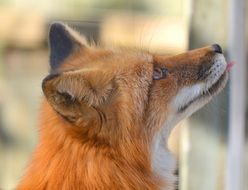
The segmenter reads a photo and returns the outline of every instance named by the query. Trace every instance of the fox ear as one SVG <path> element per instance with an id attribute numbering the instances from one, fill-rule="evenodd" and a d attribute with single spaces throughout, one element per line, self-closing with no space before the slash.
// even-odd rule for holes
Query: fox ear
<path id="1" fill-rule="evenodd" d="M 93 112 L 95 112 L 100 107 L 106 105 L 113 92 L 115 86 L 112 78 L 108 78 L 109 75 L 106 75 L 100 71 L 92 71 L 81 71 L 79 72 L 71 71 L 59 74 L 52 74 L 47 77 L 43 80 L 42 87 L 44 93 L 50 105 L 61 115 L 71 121 L 77 121 L 81 118 L 90 117 L 94 116 Z M 99 77 L 94 77 L 97 75 Z"/>
<path id="2" fill-rule="evenodd" d="M 79 35 L 79 34 L 68 26 L 64 24 L 60 23 L 53 23 L 50 28 L 49 35 L 50 55 L 50 63 L 51 71 L 56 70 L 64 61 L 67 58 L 73 53 L 77 51 L 82 47 L 86 46 L 87 45 L 86 41 L 84 37 Z"/>

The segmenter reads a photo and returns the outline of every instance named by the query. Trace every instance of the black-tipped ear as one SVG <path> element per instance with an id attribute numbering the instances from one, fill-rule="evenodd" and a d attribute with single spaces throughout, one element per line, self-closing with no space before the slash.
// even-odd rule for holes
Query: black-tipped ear
<path id="1" fill-rule="evenodd" d="M 77 33 L 67 26 L 61 23 L 53 23 L 50 28 L 49 35 L 50 55 L 50 62 L 51 70 L 56 70 L 63 62 L 66 58 L 81 46 L 80 39 L 76 39 L 80 35 L 76 35 L 76 34 Z"/>

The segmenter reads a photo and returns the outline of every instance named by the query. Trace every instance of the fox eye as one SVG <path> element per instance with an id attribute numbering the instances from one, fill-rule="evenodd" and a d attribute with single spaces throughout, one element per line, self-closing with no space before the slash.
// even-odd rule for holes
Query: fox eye
<path id="1" fill-rule="evenodd" d="M 156 80 L 164 79 L 169 73 L 168 69 L 167 68 L 155 67 L 154 66 L 153 75 L 153 79 Z"/>

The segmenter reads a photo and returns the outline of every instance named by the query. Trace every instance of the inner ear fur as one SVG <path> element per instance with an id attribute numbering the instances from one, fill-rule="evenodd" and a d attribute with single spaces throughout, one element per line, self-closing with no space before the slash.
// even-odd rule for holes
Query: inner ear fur
<path id="1" fill-rule="evenodd" d="M 48 76 L 43 80 L 42 87 L 44 94 L 47 99 L 49 103 L 58 113 L 67 118 L 71 118 L 71 120 L 75 120 L 81 117 L 85 117 L 89 116 L 91 111 L 100 106 L 105 106 L 108 102 L 114 91 L 116 87 L 113 78 L 108 74 L 98 70 L 84 71 L 81 70 L 77 71 L 72 71 L 59 74 L 52 74 Z"/>

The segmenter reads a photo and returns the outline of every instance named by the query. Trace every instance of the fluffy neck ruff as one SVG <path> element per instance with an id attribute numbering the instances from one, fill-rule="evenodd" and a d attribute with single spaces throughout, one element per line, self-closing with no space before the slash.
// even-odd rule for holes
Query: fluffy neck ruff
<path id="1" fill-rule="evenodd" d="M 43 106 L 43 112 L 41 120 L 40 137 L 38 146 L 32 157 L 31 163 L 26 174 L 17 189 L 87 189 L 153 189 L 172 189 L 174 179 L 170 173 L 174 171 L 172 166 L 171 157 L 166 149 L 162 144 L 162 138 L 157 142 L 154 153 L 155 157 L 151 155 L 151 151 L 147 143 L 137 137 L 131 141 L 127 139 L 121 144 L 114 147 L 106 146 L 97 142 L 80 142 L 76 136 L 68 135 L 68 131 L 64 128 L 72 126 L 65 126 L 69 124 L 53 111 L 46 101 Z"/>

